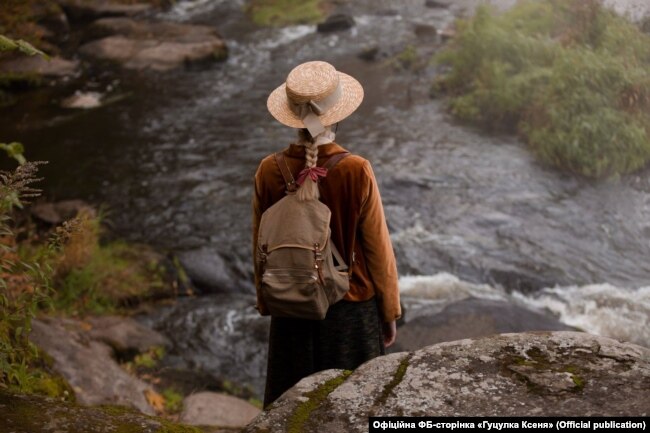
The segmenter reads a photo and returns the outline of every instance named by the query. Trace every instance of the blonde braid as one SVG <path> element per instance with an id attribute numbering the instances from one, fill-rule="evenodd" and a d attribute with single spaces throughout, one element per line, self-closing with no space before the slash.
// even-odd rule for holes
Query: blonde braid
<path id="1" fill-rule="evenodd" d="M 301 201 L 318 200 L 320 196 L 318 184 L 310 179 L 306 179 L 298 191 L 298 199 Z M 317 166 L 318 158 L 318 146 L 315 141 L 309 140 L 305 140 L 303 144 L 305 148 L 305 168 L 312 168 Z"/>
<path id="2" fill-rule="evenodd" d="M 318 157 L 318 146 L 333 142 L 335 138 L 335 133 L 331 131 L 330 126 L 326 126 L 323 132 L 312 138 L 307 130 L 299 130 L 299 143 L 305 147 L 305 168 L 312 168 L 317 167 Z M 320 195 L 318 183 L 307 178 L 297 192 L 299 200 L 303 201 L 314 200 L 318 200 Z"/>

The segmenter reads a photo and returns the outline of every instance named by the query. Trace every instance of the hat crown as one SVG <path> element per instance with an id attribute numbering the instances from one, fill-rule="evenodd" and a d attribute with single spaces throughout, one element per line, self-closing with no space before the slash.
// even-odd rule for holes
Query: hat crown
<path id="1" fill-rule="evenodd" d="M 321 61 L 313 61 L 301 64 L 294 68 L 289 74 L 286 80 L 286 91 L 288 99 L 297 104 L 305 103 L 311 100 L 316 101 L 327 97 L 333 93 L 339 86 L 339 76 L 336 70 L 331 64 Z"/>

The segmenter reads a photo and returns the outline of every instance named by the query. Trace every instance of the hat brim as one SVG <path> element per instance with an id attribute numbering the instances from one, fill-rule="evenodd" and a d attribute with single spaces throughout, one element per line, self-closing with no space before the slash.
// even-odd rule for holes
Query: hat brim
<path id="1" fill-rule="evenodd" d="M 341 96 L 335 105 L 319 117 L 321 123 L 325 126 L 334 124 L 344 119 L 354 112 L 360 105 L 364 96 L 364 92 L 360 83 L 354 78 L 344 73 L 337 71 L 341 88 Z M 267 107 L 272 116 L 281 123 L 287 126 L 295 128 L 305 128 L 303 121 L 291 110 L 286 92 L 286 84 L 282 84 L 271 93 L 267 101 Z"/>

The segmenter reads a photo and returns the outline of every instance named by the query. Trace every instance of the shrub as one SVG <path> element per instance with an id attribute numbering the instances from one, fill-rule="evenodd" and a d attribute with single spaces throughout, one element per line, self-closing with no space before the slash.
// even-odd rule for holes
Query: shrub
<path id="1" fill-rule="evenodd" d="M 437 62 L 451 66 L 449 73 L 438 80 L 435 87 L 450 94 L 449 109 L 459 118 L 479 125 L 490 130 L 516 132 L 523 136 L 542 160 L 573 172 L 590 177 L 605 177 L 631 172 L 645 166 L 650 159 L 650 39 L 639 28 L 601 6 L 597 0 L 526 0 L 502 15 L 497 15 L 485 6 L 479 7 L 474 17 L 457 23 L 458 35 L 451 45 L 436 58 Z"/>
<path id="2" fill-rule="evenodd" d="M 108 242 L 102 241 L 101 217 L 90 209 L 82 209 L 76 217 L 57 228 L 49 244 L 24 241 L 18 252 L 24 260 L 36 261 L 52 269 L 52 298 L 49 310 L 75 315 L 112 313 L 123 307 L 160 295 L 169 295 L 171 291 L 165 279 L 165 270 L 159 262 L 160 256 L 144 245 L 130 244 L 119 240 Z M 54 247 L 55 254 L 48 253 Z"/>
<path id="3" fill-rule="evenodd" d="M 74 394 L 64 379 L 54 373 L 51 368 L 51 361 L 28 340 L 32 321 L 38 309 L 49 302 L 51 270 L 36 261 L 22 260 L 18 253 L 17 234 L 12 223 L 12 215 L 14 208 L 23 206 L 26 201 L 40 193 L 30 185 L 39 180 L 36 176 L 39 163 L 25 161 L 22 152 L 22 147 L 17 143 L 5 144 L 0 142 L 0 149 L 4 149 L 8 155 L 19 161 L 20 165 L 12 171 L 0 171 L 0 386 L 25 393 L 35 393 L 70 399 L 74 399 Z"/>

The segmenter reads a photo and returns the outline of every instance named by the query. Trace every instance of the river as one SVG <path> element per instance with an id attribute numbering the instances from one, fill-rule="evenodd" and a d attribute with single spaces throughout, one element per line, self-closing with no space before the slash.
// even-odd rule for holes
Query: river
<path id="1" fill-rule="evenodd" d="M 448 302 L 460 296 L 502 300 L 556 315 L 562 322 L 585 330 L 650 346 L 650 182 L 647 170 L 622 178 L 595 182 L 566 175 L 540 164 L 517 138 L 493 135 L 456 123 L 445 111 L 445 101 L 428 97 L 431 82 L 440 69 L 427 61 L 441 46 L 435 30 L 447 27 L 472 1 L 455 2 L 449 7 L 426 7 L 423 1 L 394 2 L 362 0 L 346 2 L 341 9 L 355 17 L 356 27 L 340 33 L 317 33 L 314 26 L 293 26 L 275 29 L 257 28 L 245 18 L 242 1 L 185 0 L 159 16 L 163 19 L 215 25 L 225 38 L 230 51 L 227 62 L 196 66 L 165 73 L 130 73 L 89 65 L 81 80 L 74 80 L 62 88 L 40 90 L 0 118 L 0 140 L 20 140 L 26 145 L 28 158 L 49 160 L 43 171 L 46 195 L 51 198 L 83 198 L 106 205 L 107 219 L 119 235 L 177 252 L 197 268 L 192 271 L 226 294 L 185 300 L 146 319 L 175 337 L 178 355 L 190 365 L 233 377 L 259 391 L 263 371 L 266 320 L 254 317 L 250 245 L 250 207 L 252 179 L 259 159 L 288 145 L 295 133 L 275 122 L 265 109 L 266 98 L 296 64 L 317 58 L 332 62 L 338 69 L 359 78 L 367 93 L 360 110 L 339 125 L 337 142 L 370 160 L 378 179 L 398 263 L 403 295 L 422 301 Z M 101 91 L 117 101 L 95 110 L 71 113 L 52 103 L 77 88 Z M 419 67 L 402 68 L 393 59 L 408 47 L 414 47 Z M 374 61 L 361 60 L 359 53 L 378 48 Z"/>

